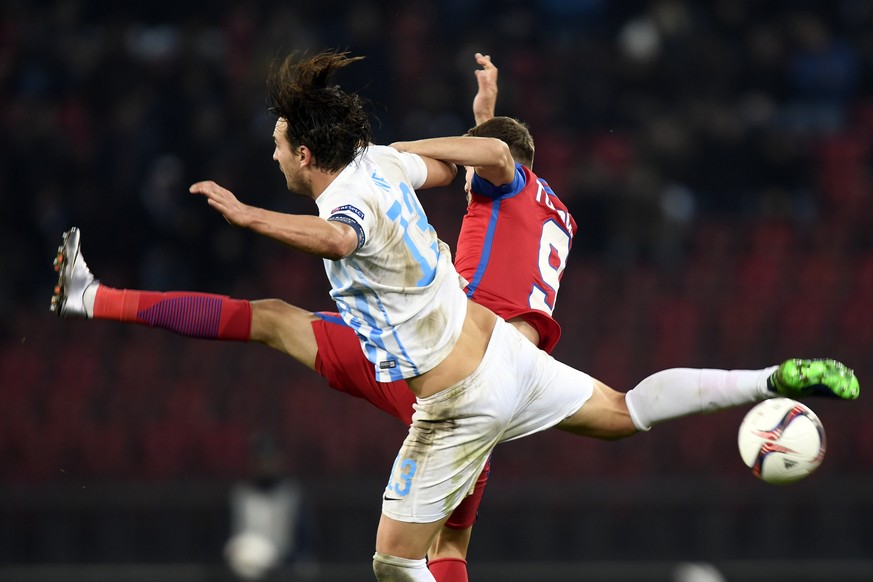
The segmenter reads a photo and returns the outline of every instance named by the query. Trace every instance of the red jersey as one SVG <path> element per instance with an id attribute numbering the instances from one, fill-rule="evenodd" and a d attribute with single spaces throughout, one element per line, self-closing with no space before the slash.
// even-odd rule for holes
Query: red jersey
<path id="1" fill-rule="evenodd" d="M 522 165 L 516 163 L 516 174 L 512 183 L 498 187 L 474 174 L 471 186 L 471 200 L 462 224 L 457 246 L 455 265 L 458 272 L 468 283 L 465 291 L 470 299 L 487 307 L 506 320 L 520 316 L 539 332 L 541 349 L 551 352 L 560 337 L 560 326 L 552 317 L 559 285 L 577 226 L 569 212 L 544 180 Z"/>

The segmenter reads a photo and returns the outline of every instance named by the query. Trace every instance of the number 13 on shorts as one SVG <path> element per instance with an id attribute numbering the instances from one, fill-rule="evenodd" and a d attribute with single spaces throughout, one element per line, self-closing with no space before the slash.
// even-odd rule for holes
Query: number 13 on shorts
<path id="1" fill-rule="evenodd" d="M 386 490 L 386 500 L 388 495 L 392 494 L 400 497 L 404 497 L 410 492 L 412 481 L 417 469 L 417 463 L 412 459 L 402 459 L 398 456 L 393 465 L 390 478 Z"/>

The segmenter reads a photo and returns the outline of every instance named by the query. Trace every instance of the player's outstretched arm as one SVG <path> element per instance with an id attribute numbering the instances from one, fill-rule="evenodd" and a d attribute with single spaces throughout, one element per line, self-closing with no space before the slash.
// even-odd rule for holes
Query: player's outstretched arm
<path id="1" fill-rule="evenodd" d="M 496 110 L 496 103 L 498 92 L 497 80 L 498 76 L 498 69 L 491 61 L 490 55 L 483 55 L 480 53 L 475 53 L 475 60 L 482 68 L 475 71 L 478 89 L 473 101 L 473 111 L 475 122 L 478 125 L 493 118 Z"/>
<path id="2" fill-rule="evenodd" d="M 232 192 L 211 181 L 204 181 L 193 184 L 189 189 L 191 193 L 204 196 L 210 206 L 222 214 L 230 224 L 251 230 L 302 251 L 335 261 L 349 255 L 357 249 L 358 237 L 354 229 L 342 223 L 326 221 L 318 216 L 285 214 L 248 205 L 239 201 Z"/>
<path id="3" fill-rule="evenodd" d="M 515 174 L 515 163 L 507 143 L 495 138 L 464 136 L 434 138 L 405 142 L 396 142 L 390 145 L 398 150 L 418 154 L 425 157 L 438 159 L 455 164 L 474 167 L 477 174 L 495 185 L 503 185 L 511 182 Z"/>

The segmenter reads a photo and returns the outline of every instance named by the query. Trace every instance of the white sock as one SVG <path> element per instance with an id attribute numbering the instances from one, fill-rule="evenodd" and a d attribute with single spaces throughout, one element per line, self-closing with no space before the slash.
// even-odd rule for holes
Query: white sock
<path id="1" fill-rule="evenodd" d="M 83 304 L 87 318 L 93 318 L 94 306 L 97 288 L 99 287 L 99 283 L 95 281 L 85 288 L 83 295 Z"/>
<path id="2" fill-rule="evenodd" d="M 376 576 L 377 580 L 389 582 L 435 582 L 435 579 L 428 569 L 425 559 L 416 560 L 398 557 L 376 552 L 373 557 L 373 569 Z"/>
<path id="3" fill-rule="evenodd" d="M 627 393 L 625 399 L 634 425 L 641 431 L 647 431 L 654 425 L 664 421 L 692 414 L 711 412 L 743 404 L 757 402 L 773 396 L 767 385 L 767 379 L 778 367 L 774 366 L 760 370 L 731 370 L 678 368 L 661 371 L 649 376 Z"/>

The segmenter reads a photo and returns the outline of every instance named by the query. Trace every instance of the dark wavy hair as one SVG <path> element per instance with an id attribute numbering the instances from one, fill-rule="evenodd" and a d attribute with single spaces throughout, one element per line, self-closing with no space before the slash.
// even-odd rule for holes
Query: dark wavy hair
<path id="1" fill-rule="evenodd" d="M 365 57 L 350 57 L 348 53 L 331 50 L 306 58 L 298 53 L 291 54 L 279 65 L 274 64 L 267 81 L 270 111 L 287 122 L 286 136 L 293 149 L 304 145 L 311 151 L 315 159 L 314 166 L 325 171 L 340 171 L 365 149 L 372 139 L 370 124 L 361 99 L 357 94 L 343 92 L 339 86 L 329 84 L 334 72 Z"/>
<path id="2" fill-rule="evenodd" d="M 497 116 L 478 125 L 468 130 L 466 135 L 480 137 L 489 137 L 499 139 L 508 145 L 512 156 L 515 161 L 532 169 L 535 149 L 533 139 L 527 125 L 511 117 Z"/>

